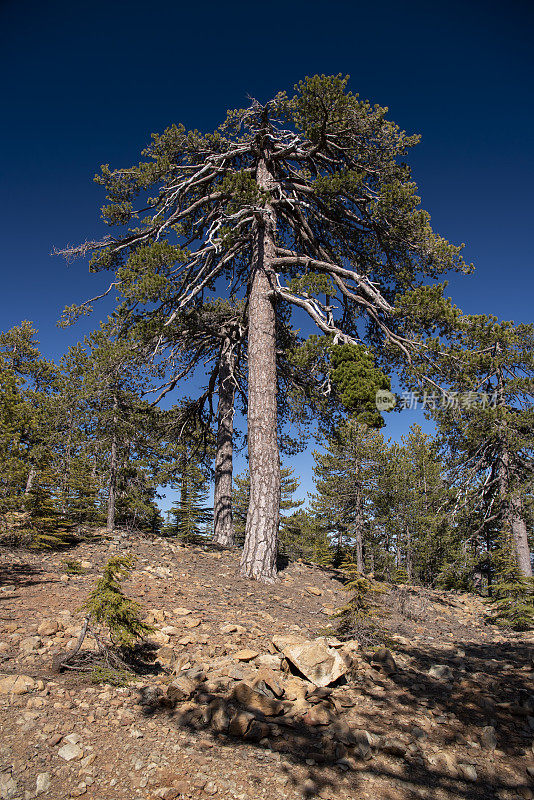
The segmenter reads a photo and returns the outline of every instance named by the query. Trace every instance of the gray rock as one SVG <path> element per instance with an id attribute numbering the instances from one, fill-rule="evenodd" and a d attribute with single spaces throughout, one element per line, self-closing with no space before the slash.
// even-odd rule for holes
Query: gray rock
<path id="1" fill-rule="evenodd" d="M 49 790 L 51 783 L 50 777 L 51 779 L 50 773 L 46 772 L 37 774 L 36 783 L 36 794 L 40 794 Z"/>
<path id="2" fill-rule="evenodd" d="M 482 729 L 480 738 L 483 746 L 488 749 L 493 750 L 497 748 L 497 742 L 495 732 L 495 728 L 492 726 L 487 726 Z"/>
<path id="3" fill-rule="evenodd" d="M 476 769 L 473 765 L 462 763 L 458 763 L 458 771 L 461 777 L 468 781 L 472 782 L 476 782 L 478 779 L 478 775 Z"/>
<path id="4" fill-rule="evenodd" d="M 19 794 L 17 785 L 11 775 L 7 773 L 0 773 L 0 796 L 1 800 L 11 800 Z"/>
<path id="5" fill-rule="evenodd" d="M 282 652 L 290 663 L 295 667 L 310 681 L 317 687 L 326 687 L 348 672 L 348 667 L 337 651 L 329 647 L 320 640 L 311 641 L 295 644 L 281 642 L 283 637 L 278 637 L 272 641 L 276 646 L 283 645 Z"/>
<path id="6" fill-rule="evenodd" d="M 83 750 L 76 744 L 68 743 L 59 749 L 58 755 L 66 761 L 81 759 L 83 756 Z"/>
<path id="7" fill-rule="evenodd" d="M 256 664 L 261 667 L 262 666 L 266 667 L 273 670 L 280 670 L 282 662 L 282 657 L 278 655 L 266 654 L 260 654 L 256 660 Z"/>
<path id="8" fill-rule="evenodd" d="M 431 677 L 442 680 L 453 680 L 454 675 L 452 669 L 448 665 L 440 664 L 433 664 L 429 670 L 427 674 Z"/>
<path id="9" fill-rule="evenodd" d="M 397 670 L 397 666 L 394 657 L 389 649 L 382 647 L 372 655 L 372 663 L 379 665 L 384 672 L 388 675 L 394 674 Z"/>

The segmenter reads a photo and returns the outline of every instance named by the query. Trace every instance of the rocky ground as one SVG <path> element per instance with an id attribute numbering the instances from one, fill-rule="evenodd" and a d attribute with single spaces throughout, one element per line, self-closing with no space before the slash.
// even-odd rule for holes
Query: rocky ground
<path id="1" fill-rule="evenodd" d="M 313 797 L 362 800 L 444 799 L 510 800 L 534 798 L 533 635 L 505 633 L 487 624 L 487 610 L 480 600 L 457 594 L 396 588 L 383 597 L 379 625 L 387 631 L 383 647 L 335 639 L 333 611 L 347 600 L 336 575 L 298 562 L 287 567 L 275 586 L 263 586 L 238 578 L 238 554 L 119 534 L 106 542 L 81 544 L 66 555 L 3 550 L 0 554 L 0 799 L 88 797 L 97 800 L 136 798 L 233 798 L 240 800 Z M 141 602 L 157 631 L 151 636 L 160 671 L 122 686 L 92 684 L 89 673 L 52 671 L 53 655 L 74 648 L 84 618 L 80 607 L 111 554 L 129 552 L 138 556 L 136 568 L 124 585 L 125 592 Z M 66 575 L 64 559 L 81 561 L 84 574 Z M 83 647 L 95 647 L 88 637 Z"/>

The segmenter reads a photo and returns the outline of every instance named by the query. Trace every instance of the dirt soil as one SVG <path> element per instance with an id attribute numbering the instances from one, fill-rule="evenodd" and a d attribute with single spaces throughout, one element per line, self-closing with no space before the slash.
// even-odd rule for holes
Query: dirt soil
<path id="1" fill-rule="evenodd" d="M 534 754 L 533 634 L 505 632 L 487 623 L 487 605 L 470 595 L 393 586 L 383 598 L 379 624 L 387 632 L 384 641 L 391 654 L 374 661 L 372 652 L 352 641 L 352 668 L 334 686 L 318 691 L 299 675 L 290 675 L 285 660 L 276 674 L 281 686 L 276 720 L 250 709 L 239 717 L 249 732 L 240 736 L 232 719 L 235 686 L 259 679 L 258 664 L 282 660 L 272 637 L 290 634 L 308 640 L 334 632 L 335 612 L 347 599 L 335 573 L 298 562 L 284 568 L 276 585 L 262 585 L 239 578 L 238 553 L 119 533 L 107 541 L 81 544 L 67 552 L 42 554 L 4 548 L 0 553 L 0 799 L 19 800 L 40 797 L 56 800 L 82 796 L 96 800 L 233 798 L 237 800 L 318 797 L 334 800 L 385 800 L 440 799 L 513 800 L 533 798 Z M 157 630 L 153 638 L 161 669 L 122 686 L 92 683 L 88 673 L 52 671 L 53 654 L 73 648 L 85 616 L 80 608 L 109 557 L 119 552 L 138 556 L 135 572 L 124 583 L 124 592 L 140 601 Z M 181 671 L 199 682 L 192 695 L 176 705 L 165 702 L 167 687 Z M 67 575 L 65 559 L 82 562 L 84 574 Z"/>

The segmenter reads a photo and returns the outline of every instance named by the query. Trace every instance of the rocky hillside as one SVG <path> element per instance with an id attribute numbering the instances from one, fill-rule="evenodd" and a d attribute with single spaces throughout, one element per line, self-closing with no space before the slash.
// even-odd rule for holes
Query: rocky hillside
<path id="1" fill-rule="evenodd" d="M 0 556 L 0 720 L 2 728 L 0 799 L 88 797 L 95 800 L 231 798 L 237 800 L 314 797 L 365 800 L 457 799 L 510 800 L 534 798 L 534 705 L 532 635 L 504 633 L 488 624 L 485 604 L 467 595 L 396 588 L 382 597 L 379 617 L 382 643 L 353 639 L 343 642 L 334 636 L 335 612 L 347 599 L 335 574 L 299 563 L 288 566 L 275 586 L 264 586 L 239 579 L 236 554 L 199 547 L 182 547 L 168 541 L 118 535 L 105 543 L 83 544 L 66 554 L 33 554 L 4 550 Z M 70 670 L 53 672 L 54 654 L 74 649 L 83 620 L 82 605 L 109 556 L 124 552 L 136 554 L 139 561 L 123 589 L 141 602 L 156 630 L 152 636 L 154 661 L 145 674 L 120 686 L 93 683 L 94 674 Z M 65 559 L 81 562 L 82 574 L 67 574 Z M 95 644 L 88 636 L 82 647 L 94 650 Z"/>

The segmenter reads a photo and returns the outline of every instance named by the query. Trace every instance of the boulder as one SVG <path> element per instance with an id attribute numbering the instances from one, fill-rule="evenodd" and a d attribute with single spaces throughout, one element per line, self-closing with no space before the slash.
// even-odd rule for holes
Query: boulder
<path id="1" fill-rule="evenodd" d="M 35 684 L 34 680 L 30 677 L 25 675 L 20 675 L 14 676 L 5 677 L 0 679 L 0 694 L 14 694 L 19 695 L 24 694 L 30 691 L 34 688 Z"/>
<path id="2" fill-rule="evenodd" d="M 232 695 L 233 699 L 248 710 L 253 712 L 256 711 L 266 716 L 277 716 L 283 712 L 284 707 L 281 702 L 267 697 L 263 694 L 257 691 L 251 686 L 244 682 L 240 682 L 234 688 Z"/>
<path id="3" fill-rule="evenodd" d="M 186 676 L 179 676 L 168 685 L 167 690 L 167 698 L 173 703 L 181 702 L 189 699 L 194 693 L 199 683 L 193 679 Z"/>
<path id="4" fill-rule="evenodd" d="M 337 651 L 329 647 L 323 642 L 318 640 L 299 643 L 282 643 L 281 650 L 289 662 L 303 675 L 317 687 L 324 687 L 333 683 L 348 672 L 349 667 Z M 272 642 L 277 646 L 277 642 L 286 637 L 275 637 Z"/>
<path id="5" fill-rule="evenodd" d="M 243 711 L 239 711 L 231 719 L 228 731 L 232 736 L 243 738 L 246 734 L 253 720 L 255 719 L 252 713 Z"/>
<path id="6" fill-rule="evenodd" d="M 326 704 L 320 703 L 311 707 L 302 717 L 304 724 L 311 726 L 321 726 L 330 724 L 333 719 L 331 707 Z"/>
<path id="7" fill-rule="evenodd" d="M 284 689 L 274 673 L 266 667 L 261 667 L 254 678 L 252 684 L 254 688 L 264 694 L 280 698 L 284 695 Z"/>
<path id="8" fill-rule="evenodd" d="M 280 670 L 282 663 L 282 658 L 280 655 L 266 654 L 260 654 L 254 662 L 260 667 L 266 667 L 272 670 Z"/>
<path id="9" fill-rule="evenodd" d="M 372 655 L 372 663 L 379 666 L 383 671 L 387 675 L 395 674 L 397 667 L 394 657 L 389 649 L 381 647 Z"/>

